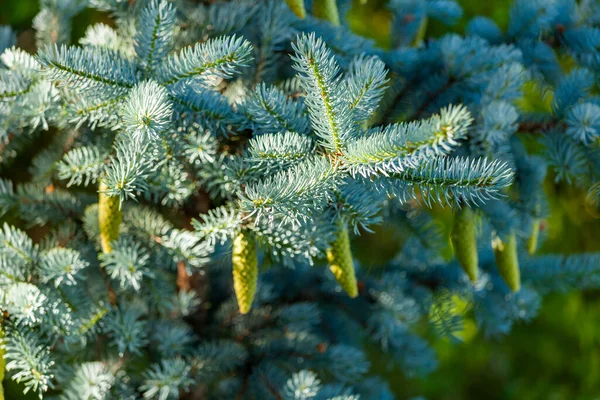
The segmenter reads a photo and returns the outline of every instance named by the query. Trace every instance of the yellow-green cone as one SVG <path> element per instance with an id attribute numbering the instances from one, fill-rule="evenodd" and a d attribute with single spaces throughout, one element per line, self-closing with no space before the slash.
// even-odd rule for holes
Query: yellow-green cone
<path id="1" fill-rule="evenodd" d="M 289 7 L 292 11 L 297 16 L 301 19 L 304 19 L 306 14 L 304 2 L 304 0 L 286 0 L 286 2 Z"/>
<path id="2" fill-rule="evenodd" d="M 455 215 L 451 233 L 451 238 L 455 253 L 457 259 L 462 268 L 472 282 L 476 282 L 478 278 L 478 258 L 476 236 L 476 225 L 475 214 L 470 207 L 462 207 Z"/>
<path id="3" fill-rule="evenodd" d="M 3 382 L 5 375 L 5 363 L 4 356 L 5 352 L 3 348 L 1 346 L 4 335 L 1 323 L 2 323 L 1 317 L 0 319 L 0 400 L 4 400 L 5 399 L 4 395 Z"/>
<path id="4" fill-rule="evenodd" d="M 313 13 L 315 17 L 326 20 L 332 23 L 333 25 L 338 26 L 340 25 L 339 15 L 336 0 L 313 0 Z"/>
<path id="5" fill-rule="evenodd" d="M 327 251 L 327 258 L 331 271 L 340 285 L 351 298 L 357 297 L 358 291 L 357 282 L 353 263 L 353 259 L 350 246 L 350 242 L 347 227 L 343 226 L 341 222 L 338 222 L 337 236 L 331 247 Z"/>
<path id="6" fill-rule="evenodd" d="M 119 237 L 120 225 L 122 221 L 122 211 L 119 206 L 119 197 L 115 196 L 106 196 L 103 192 L 107 190 L 107 186 L 101 181 L 99 188 L 98 216 L 100 233 L 101 245 L 103 253 L 108 253 L 112 252 L 112 248 L 111 243 Z"/>
<path id="7" fill-rule="evenodd" d="M 532 255 L 536 252 L 538 244 L 539 233 L 540 227 L 540 220 L 538 219 L 534 219 L 532 223 L 531 232 L 530 236 L 527 243 L 528 252 L 531 256 Z"/>
<path id="8" fill-rule="evenodd" d="M 503 240 L 497 237 L 492 242 L 497 266 L 501 276 L 510 289 L 514 292 L 520 291 L 520 270 L 517 251 L 516 234 L 512 233 Z"/>
<path id="9" fill-rule="evenodd" d="M 427 29 L 428 21 L 428 20 L 427 16 L 424 16 L 421 21 L 419 28 L 415 37 L 412 43 L 415 47 L 421 46 L 425 37 Z"/>
<path id="10" fill-rule="evenodd" d="M 258 275 L 258 265 L 256 243 L 254 236 L 251 231 L 242 230 L 233 240 L 232 258 L 233 270 L 233 283 L 240 313 L 245 314 L 249 312 L 256 292 Z"/>

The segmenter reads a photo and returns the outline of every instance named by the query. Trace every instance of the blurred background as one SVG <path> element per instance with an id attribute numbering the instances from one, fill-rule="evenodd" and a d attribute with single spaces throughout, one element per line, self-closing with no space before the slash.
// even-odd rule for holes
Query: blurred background
<path id="1" fill-rule="evenodd" d="M 397 369 L 389 368 L 385 355 L 371 351 L 373 373 L 387 377 L 398 399 L 414 399 L 417 395 L 430 400 L 486 399 L 491 400 L 511 399 L 528 400 L 600 400 L 600 291 L 555 294 L 546 298 L 540 315 L 529 323 L 515 326 L 510 335 L 500 338 L 484 338 L 472 322 L 454 337 L 440 338 L 427 331 L 427 324 L 423 323 L 423 334 L 430 336 L 439 357 L 439 368 L 432 374 L 423 378 L 409 378 Z M 586 204 L 585 194 L 563 184 L 555 184 L 551 174 L 546 181 L 546 189 L 549 195 L 551 216 L 546 225 L 545 241 L 540 251 L 550 253 L 574 253 L 588 251 L 600 251 L 600 212 Z M 383 48 L 389 45 L 389 14 L 385 8 L 385 0 L 356 0 L 349 16 L 351 26 L 357 33 L 371 37 Z M 19 46 L 34 52 L 31 22 L 38 10 L 38 0 L 0 0 L 0 25 L 11 25 L 18 33 Z M 426 37 L 438 36 L 449 31 L 461 33 L 468 20 L 474 15 L 484 15 L 494 19 L 501 28 L 506 28 L 511 0 L 460 0 L 464 13 L 462 21 L 452 28 L 433 24 L 428 24 Z M 354 244 L 357 256 L 364 266 L 376 268 L 397 251 L 399 245 L 393 233 L 382 229 L 378 233 L 361 236 Z M 73 28 L 74 41 L 83 34 L 89 24 L 99 22 L 111 23 L 107 15 L 87 10 L 76 18 Z M 376 242 L 378 249 L 384 246 L 376 258 L 367 249 Z M 19 391 L 9 392 L 7 400 L 23 398 Z M 438 211 L 440 217 L 444 217 L 443 211 Z"/>

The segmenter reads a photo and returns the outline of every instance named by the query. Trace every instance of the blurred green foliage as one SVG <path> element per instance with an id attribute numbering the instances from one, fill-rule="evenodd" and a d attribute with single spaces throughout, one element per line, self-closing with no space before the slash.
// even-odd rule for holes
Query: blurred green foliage
<path id="1" fill-rule="evenodd" d="M 421 379 L 409 379 L 398 369 L 390 368 L 385 356 L 371 351 L 374 374 L 385 376 L 400 400 L 422 395 L 429 400 L 510 400 L 600 400 L 600 292 L 574 292 L 551 295 L 544 300 L 542 311 L 533 322 L 516 326 L 509 336 L 498 339 L 485 338 L 478 334 L 472 320 L 465 326 L 464 342 L 459 343 L 451 338 L 433 338 L 440 363 L 435 373 Z M 539 252 L 556 253 L 574 253 L 600 250 L 600 213 L 586 201 L 585 193 L 568 185 L 554 183 L 554 177 L 550 173 L 544 186 L 549 198 L 550 217 L 542 234 L 545 240 Z M 356 4 L 350 17 L 353 29 L 360 33 L 374 38 L 380 46 L 388 46 L 389 15 L 381 10 L 383 1 L 368 1 L 365 5 Z M 372 235 L 364 235 L 354 242 L 357 255 L 365 266 L 372 268 L 384 263 L 387 256 L 397 251 L 401 237 L 389 226 Z M 472 16 L 485 15 L 495 20 L 502 29 L 506 29 L 510 6 L 510 0 L 460 0 L 465 14 L 460 23 L 449 29 L 462 34 L 466 23 Z M 548 107 L 552 99 L 530 88 L 528 97 L 522 105 L 538 108 Z M 448 32 L 448 28 L 439 24 L 428 24 L 426 37 L 438 36 Z M 450 215 L 442 210 L 435 211 L 448 228 Z M 535 151 L 535 138 L 524 136 L 523 140 Z M 368 251 L 376 247 L 378 252 Z"/>
<path id="2" fill-rule="evenodd" d="M 30 28 L 32 20 L 38 9 L 38 2 L 31 0 L 16 1 L 8 0 L 2 0 L 0 3 L 0 8 L 2 11 L 0 14 L 0 24 L 5 25 L 11 25 L 15 30 L 20 31 Z"/>
<path id="3" fill-rule="evenodd" d="M 454 338 L 439 338 L 430 331 L 430 338 L 435 344 L 440 363 L 439 367 L 433 374 L 421 379 L 408 379 L 398 368 L 389 369 L 386 356 L 372 350 L 371 357 L 374 374 L 386 377 L 400 400 L 419 395 L 431 400 L 512 400 L 600 400 L 600 292 L 594 291 L 552 294 L 545 299 L 540 315 L 531 323 L 517 325 L 508 336 L 497 339 L 486 338 L 477 332 L 474 321 L 469 319 L 459 336 L 463 342 L 459 342 Z M 554 183 L 553 176 L 549 176 L 545 186 L 550 198 L 550 217 L 542 234 L 545 240 L 540 252 L 574 253 L 600 250 L 600 223 L 597 210 L 586 204 L 585 193 L 567 185 Z M 355 254 L 366 268 L 376 269 L 398 250 L 402 242 L 402 236 L 390 226 L 378 230 L 373 234 L 364 234 L 353 242 Z M 450 217 L 445 210 L 434 210 L 448 228 Z"/>
<path id="4" fill-rule="evenodd" d="M 385 355 L 372 351 L 373 374 L 385 376 L 400 400 L 422 395 L 430 400 L 509 400 L 600 400 L 600 292 L 574 292 L 554 295 L 545 298 L 541 314 L 532 323 L 517 325 L 509 336 L 497 340 L 481 337 L 472 321 L 468 321 L 461 343 L 452 338 L 437 338 L 431 333 L 440 361 L 438 370 L 425 378 L 409 379 L 398 369 L 390 368 Z M 545 241 L 541 251 L 568 253 L 600 250 L 600 212 L 585 201 L 585 193 L 563 184 L 557 185 L 549 175 L 545 186 L 550 198 L 551 216 L 544 233 Z M 360 34 L 371 37 L 382 47 L 389 47 L 390 14 L 385 8 L 385 0 L 356 0 L 349 17 L 352 28 Z M 395 254 L 402 244 L 402 236 L 392 227 L 382 227 L 374 234 L 364 234 L 354 243 L 355 253 L 365 267 L 376 268 Z M 38 0 L 0 0 L 0 24 L 9 24 L 19 33 L 19 44 L 26 49 L 33 49 L 33 32 L 30 25 L 38 9 Z M 461 0 L 464 12 L 461 22 L 449 30 L 461 33 L 467 20 L 476 15 L 486 15 L 495 20 L 502 29 L 507 25 L 510 0 Z M 87 10 L 75 19 L 73 37 L 81 37 L 90 23 L 109 21 L 106 15 Z M 7 399 L 36 398 L 20 394 L 20 389 L 12 382 L 6 383 Z M 450 28 L 437 24 L 428 24 L 426 36 L 438 36 L 447 32 Z M 547 98 L 535 98 L 535 88 L 530 88 L 533 95 L 532 107 L 543 107 L 549 104 Z M 435 210 L 436 215 L 449 226 L 452 217 L 446 210 Z M 533 143 L 532 138 L 525 137 L 524 141 Z"/>
<path id="5" fill-rule="evenodd" d="M 435 347 L 440 360 L 440 366 L 434 373 L 423 379 L 406 379 L 399 371 L 386 369 L 385 359 L 374 357 L 374 372 L 388 376 L 391 387 L 401 400 L 420 395 L 432 400 L 454 400 L 475 399 L 498 400 L 596 400 L 600 391 L 600 337 L 600 299 L 597 293 L 573 293 L 552 296 L 545 300 L 541 314 L 530 324 L 517 326 L 509 336 L 497 341 L 477 336 L 462 343 L 456 343 L 446 339 L 438 340 Z"/>

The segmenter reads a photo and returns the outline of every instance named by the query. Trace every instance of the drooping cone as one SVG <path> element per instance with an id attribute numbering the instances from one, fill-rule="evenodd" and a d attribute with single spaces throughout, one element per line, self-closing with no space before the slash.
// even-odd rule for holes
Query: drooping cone
<path id="1" fill-rule="evenodd" d="M 516 235 L 512 233 L 502 240 L 498 237 L 494 238 L 492 243 L 494 251 L 497 266 L 501 276 L 510 289 L 514 292 L 520 291 L 520 270 L 518 258 Z"/>
<path id="2" fill-rule="evenodd" d="M 4 379 L 5 373 L 5 362 L 4 357 L 5 351 L 2 346 L 3 345 L 2 340 L 3 342 L 4 334 L 3 329 L 1 323 L 2 323 L 2 319 L 0 317 L 0 400 L 5 400 L 4 394 L 3 383 L 2 383 Z"/>
<path id="3" fill-rule="evenodd" d="M 528 252 L 531 256 L 532 255 L 536 252 L 538 244 L 539 233 L 540 227 L 540 220 L 538 219 L 534 219 L 532 223 L 531 232 L 530 236 L 527 243 Z"/>
<path id="4" fill-rule="evenodd" d="M 357 297 L 358 291 L 357 282 L 353 262 L 348 231 L 346 226 L 343 225 L 341 221 L 338 221 L 337 231 L 335 240 L 327 251 L 327 258 L 331 271 L 340 285 L 351 298 Z"/>
<path id="5" fill-rule="evenodd" d="M 258 269 L 258 264 L 256 244 L 255 238 L 251 231 L 243 230 L 233 240 L 232 258 L 233 270 L 233 283 L 240 313 L 245 314 L 250 311 L 257 287 Z"/>
<path id="6" fill-rule="evenodd" d="M 102 192 L 107 191 L 107 187 L 103 181 L 101 181 L 99 187 L 99 193 L 98 214 L 101 244 L 103 253 L 108 253 L 112 252 L 111 242 L 115 241 L 119 237 L 120 225 L 122 221 L 122 211 L 119 206 L 119 198 L 116 196 L 108 196 Z"/>
<path id="7" fill-rule="evenodd" d="M 313 13 L 315 17 L 329 21 L 332 25 L 339 26 L 340 24 L 339 15 L 336 0 L 313 0 Z"/>
<path id="8" fill-rule="evenodd" d="M 476 237 L 476 225 L 475 214 L 470 207 L 462 207 L 455 215 L 451 233 L 451 238 L 455 253 L 457 259 L 462 268 L 472 282 L 476 282 L 478 278 L 478 257 Z"/>
<path id="9" fill-rule="evenodd" d="M 304 19 L 306 14 L 305 6 L 304 4 L 304 0 L 286 0 L 286 2 L 289 7 L 295 15 L 299 17 L 300 19 Z"/>
<path id="10" fill-rule="evenodd" d="M 420 23 L 419 28 L 416 35 L 415 36 L 412 43 L 413 46 L 417 47 L 421 46 L 425 37 L 427 29 L 428 23 L 428 18 L 427 16 L 423 16 Z"/>

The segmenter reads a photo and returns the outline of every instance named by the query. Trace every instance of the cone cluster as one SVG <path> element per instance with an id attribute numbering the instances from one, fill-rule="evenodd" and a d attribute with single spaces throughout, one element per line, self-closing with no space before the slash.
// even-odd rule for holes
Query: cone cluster
<path id="1" fill-rule="evenodd" d="M 464 207 L 455 214 L 451 232 L 451 239 L 456 258 L 464 271 L 472 282 L 476 282 L 478 278 L 478 257 L 476 231 L 477 222 L 475 213 L 470 207 Z M 499 274 L 511 290 L 515 292 L 520 290 L 520 270 L 518 258 L 517 241 L 516 234 L 513 232 L 507 236 L 502 238 L 496 236 L 492 241 L 492 245 Z M 536 244 L 531 241 L 537 242 L 537 231 L 534 225 L 533 234 L 528 243 L 528 250 L 531 252 L 535 251 Z"/>

